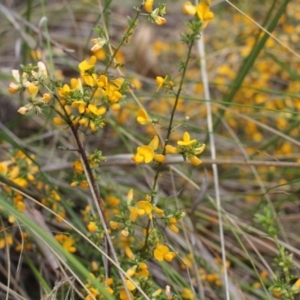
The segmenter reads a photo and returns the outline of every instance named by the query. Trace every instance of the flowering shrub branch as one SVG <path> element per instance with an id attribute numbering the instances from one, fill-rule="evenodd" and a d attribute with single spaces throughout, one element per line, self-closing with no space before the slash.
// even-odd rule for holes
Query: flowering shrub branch
<path id="1" fill-rule="evenodd" d="M 74 174 L 70 183 L 71 188 L 90 189 L 94 202 L 81 212 L 88 236 L 96 245 L 100 245 L 105 249 L 105 253 L 113 260 L 113 265 L 104 258 L 101 266 L 91 261 L 91 276 L 103 284 L 107 292 L 119 299 L 140 299 L 138 295 L 150 295 L 151 299 L 171 299 L 169 289 L 164 296 L 161 289 L 153 285 L 147 263 L 150 260 L 172 262 L 178 254 L 166 243 L 159 225 L 163 224 L 174 233 L 179 233 L 178 222 L 186 215 L 182 210 L 168 211 L 160 208 L 158 183 L 166 155 L 179 154 L 196 166 L 202 162 L 198 157 L 204 150 L 205 146 L 187 132 L 183 134 L 182 140 L 178 140 L 176 146 L 171 145 L 172 133 L 182 124 L 174 126 L 174 122 L 187 71 L 192 49 L 202 30 L 213 16 L 206 2 L 201 2 L 194 10 L 189 3 L 184 11 L 194 15 L 194 19 L 187 24 L 188 33 L 182 34 L 181 38 L 187 49 L 186 58 L 180 62 L 180 79 L 177 87 L 169 75 L 156 77 L 157 91 L 165 90 L 175 97 L 167 124 L 161 127 L 167 130 L 161 146 L 159 135 L 154 135 L 149 143 L 138 147 L 132 159 L 137 165 L 155 163 L 156 169 L 150 191 L 143 196 L 136 197 L 132 188 L 121 200 L 114 195 L 107 195 L 100 190 L 98 181 L 99 177 L 96 169 L 105 159 L 100 149 L 88 154 L 85 148 L 85 137 L 97 133 L 106 125 L 109 112 L 117 112 L 121 109 L 124 96 L 128 91 L 129 81 L 121 76 L 116 78 L 108 74 L 111 68 L 117 68 L 121 65 L 115 62 L 116 57 L 122 46 L 130 41 L 144 9 L 149 20 L 159 26 L 165 24 L 166 6 L 160 3 L 155 9 L 153 0 L 146 0 L 140 7 L 136 8 L 136 16 L 132 19 L 128 18 L 128 27 L 112 55 L 106 54 L 107 60 L 104 70 L 98 72 L 97 63 L 102 51 L 111 46 L 110 41 L 103 28 L 99 27 L 95 30 L 98 36 L 92 39 L 91 56 L 78 64 L 78 78 L 71 78 L 69 85 L 48 77 L 46 65 L 41 61 L 34 65 L 22 66 L 22 74 L 17 70 L 12 71 L 14 81 L 9 86 L 9 93 L 14 94 L 21 92 L 27 96 L 28 103 L 18 109 L 19 113 L 26 114 L 32 111 L 41 114 L 55 113 L 53 120 L 54 125 L 72 133 L 77 158 L 72 162 Z M 53 189 L 39 178 L 39 171 L 23 152 L 14 153 L 10 161 L 0 163 L 0 175 L 4 177 L 7 191 L 17 209 L 21 212 L 26 211 L 26 203 L 23 196 L 9 187 L 11 182 L 20 187 L 25 188 L 30 185 L 45 195 L 40 201 L 60 216 L 56 221 L 61 222 L 67 217 L 66 212 L 61 204 L 62 196 L 58 189 Z M 76 238 L 66 232 L 57 234 L 53 237 L 68 253 L 77 254 L 81 247 Z M 139 109 L 137 117 L 138 123 L 142 125 L 150 124 L 161 125 L 157 119 L 150 117 L 144 109 Z M 105 299 L 98 289 L 87 278 L 86 289 L 90 292 L 85 296 L 85 300 L 96 299 Z M 10 237 L 5 240 L 0 240 L 0 249 L 4 244 L 12 245 Z M 125 270 L 126 277 L 119 269 Z M 143 237 L 137 240 L 137 236 Z"/>

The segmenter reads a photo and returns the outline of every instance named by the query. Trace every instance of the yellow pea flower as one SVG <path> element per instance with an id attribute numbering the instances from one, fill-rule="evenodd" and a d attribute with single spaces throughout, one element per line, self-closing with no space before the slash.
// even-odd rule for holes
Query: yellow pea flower
<path id="1" fill-rule="evenodd" d="M 177 222 L 177 219 L 173 217 L 171 217 L 169 221 L 169 223 L 168 228 L 175 233 L 178 233 L 179 232 L 179 228 L 176 226 Z"/>
<path id="2" fill-rule="evenodd" d="M 187 132 L 186 131 L 183 135 L 183 139 L 182 141 L 178 141 L 177 144 L 181 146 L 186 146 L 193 145 L 196 141 L 196 139 L 191 140 L 190 137 L 189 133 Z"/>
<path id="3" fill-rule="evenodd" d="M 132 156 L 132 160 L 134 160 L 136 164 L 143 163 L 141 162 L 149 163 L 154 160 L 153 159 L 155 154 L 154 155 L 154 151 L 151 147 L 147 146 L 142 146 L 137 148 L 137 153 L 133 158 Z"/>
<path id="4" fill-rule="evenodd" d="M 103 115 L 106 111 L 106 108 L 104 107 L 97 108 L 95 105 L 91 104 L 88 105 L 88 110 L 94 114 L 98 116 L 99 116 Z"/>
<path id="5" fill-rule="evenodd" d="M 33 96 L 35 96 L 38 92 L 38 87 L 33 84 L 30 84 L 28 87 L 29 94 Z"/>
<path id="6" fill-rule="evenodd" d="M 87 73 L 83 74 L 82 73 L 82 77 L 86 85 L 93 87 L 97 84 L 97 74 L 94 73 L 91 75 Z"/>
<path id="7" fill-rule="evenodd" d="M 196 8 L 190 1 L 186 1 L 183 6 L 182 8 L 182 12 L 185 14 L 190 15 L 195 15 L 196 13 Z"/>
<path id="8" fill-rule="evenodd" d="M 97 83 L 98 87 L 102 87 L 100 88 L 106 87 L 108 83 L 108 79 L 107 76 L 103 75 L 100 75 L 98 79 L 97 78 Z"/>
<path id="9" fill-rule="evenodd" d="M 150 215 L 152 211 L 153 207 L 151 203 L 148 201 L 146 201 L 142 200 L 142 201 L 137 202 L 137 206 L 142 210 L 143 210 L 143 214 L 147 214 Z"/>
<path id="10" fill-rule="evenodd" d="M 213 19 L 214 15 L 210 10 L 210 9 L 209 5 L 205 2 L 201 2 L 197 5 L 196 10 L 196 12 L 199 19 L 203 22 L 202 29 L 204 29 L 207 25 L 209 20 Z"/>
<path id="11" fill-rule="evenodd" d="M 23 178 L 19 177 L 12 180 L 12 181 L 16 184 L 20 186 L 25 188 L 26 186 L 27 188 L 28 184 L 27 180 L 26 180 Z"/>
<path id="12" fill-rule="evenodd" d="M 95 222 L 89 222 L 89 225 L 88 223 L 87 227 L 90 232 L 96 232 L 98 229 L 98 227 Z"/>
<path id="13" fill-rule="evenodd" d="M 164 162 L 165 158 L 165 156 L 161 154 L 156 154 L 154 157 L 154 159 L 155 161 L 160 163 Z"/>
<path id="14" fill-rule="evenodd" d="M 167 145 L 166 148 L 166 153 L 169 154 L 174 154 L 178 153 L 177 150 L 177 148 L 173 146 L 169 145 Z"/>
<path id="15" fill-rule="evenodd" d="M 157 135 L 156 134 L 150 143 L 149 144 L 149 148 L 150 146 L 153 150 L 157 150 L 159 145 L 159 139 Z"/>
<path id="16" fill-rule="evenodd" d="M 151 13 L 153 9 L 153 2 L 155 1 L 151 0 L 146 0 L 144 4 L 144 10 L 145 8 L 146 12 Z"/>
<path id="17" fill-rule="evenodd" d="M 195 297 L 192 291 L 188 288 L 184 288 L 181 294 L 182 298 L 184 299 L 191 300 L 195 299 Z"/>
<path id="18" fill-rule="evenodd" d="M 24 87 L 29 87 L 27 86 L 31 84 L 30 83 L 27 79 L 27 74 L 25 73 L 23 73 L 21 77 L 20 74 L 19 70 L 14 70 L 16 69 L 12 70 L 12 75 L 16 82 L 17 83 L 11 82 L 9 86 L 9 92 L 13 94 L 17 93 L 18 91 Z"/>
<path id="19" fill-rule="evenodd" d="M 156 24 L 160 25 L 164 25 L 166 23 L 166 19 L 160 16 L 156 15 L 154 15 L 153 18 Z"/>
<path id="20" fill-rule="evenodd" d="M 130 259 L 134 259 L 135 257 L 135 256 L 130 247 L 129 246 L 125 246 L 125 250 L 123 251 L 125 251 L 125 255 Z"/>
<path id="21" fill-rule="evenodd" d="M 130 268 L 126 271 L 126 274 L 130 277 L 132 277 L 136 272 L 137 266 L 134 266 Z"/>
<path id="22" fill-rule="evenodd" d="M 74 101 L 71 106 L 71 107 L 75 108 L 73 107 L 77 107 L 80 114 L 83 114 L 85 111 L 86 103 L 84 101 L 80 100 L 76 101 Z"/>
<path id="23" fill-rule="evenodd" d="M 146 264 L 142 262 L 143 263 L 139 263 L 138 268 L 139 266 L 139 271 L 137 272 L 136 273 L 137 276 L 142 277 L 148 277 L 150 274 L 148 270 L 148 268 Z"/>
<path id="24" fill-rule="evenodd" d="M 83 172 L 83 167 L 81 161 L 77 160 L 73 162 L 72 166 L 75 170 L 77 173 L 82 174 Z"/>
<path id="25" fill-rule="evenodd" d="M 204 151 L 205 147 L 205 144 L 200 145 L 202 146 L 196 148 L 194 152 L 196 154 L 194 155 L 199 155 L 200 154 Z"/>
<path id="26" fill-rule="evenodd" d="M 158 86 L 157 90 L 155 91 L 158 92 L 161 87 L 162 87 L 168 76 L 166 74 L 165 78 L 161 77 L 162 76 L 157 76 L 156 78 L 156 82 Z"/>
<path id="27" fill-rule="evenodd" d="M 138 216 L 142 215 L 144 214 L 144 210 L 142 209 L 141 209 L 134 207 L 129 207 L 130 213 L 130 220 L 133 222 L 135 222 Z"/>
<path id="28" fill-rule="evenodd" d="M 47 93 L 44 93 L 43 96 L 43 100 L 46 104 L 47 103 L 51 100 L 51 94 Z"/>
<path id="29" fill-rule="evenodd" d="M 165 260 L 169 262 L 173 260 L 173 259 L 176 255 L 176 253 L 174 252 L 169 251 L 169 249 L 166 245 L 160 244 L 158 245 L 157 245 L 155 249 L 153 254 L 155 259 L 159 261 L 161 261 Z"/>
<path id="30" fill-rule="evenodd" d="M 115 230 L 119 228 L 119 223 L 114 221 L 110 221 L 109 224 L 112 229 Z"/>
<path id="31" fill-rule="evenodd" d="M 204 2 L 201 2 L 197 5 L 196 10 L 197 14 L 200 20 L 204 21 L 208 21 L 212 19 L 214 16 L 214 15 L 210 10 L 210 8 L 208 4 Z"/>
<path id="32" fill-rule="evenodd" d="M 53 123 L 56 125 L 60 126 L 60 125 L 64 124 L 64 120 L 58 117 L 54 117 L 53 119 Z"/>
<path id="33" fill-rule="evenodd" d="M 100 38 L 95 38 L 90 41 L 95 45 L 91 48 L 92 53 L 93 52 L 95 52 L 102 48 L 107 42 L 107 40 L 103 38 L 98 37 Z"/>
<path id="34" fill-rule="evenodd" d="M 121 300 L 125 300 L 134 299 L 134 295 L 133 297 L 132 293 L 130 293 L 130 297 L 129 299 L 125 290 L 122 290 L 120 294 L 120 298 Z M 127 282 L 126 283 L 127 285 Z M 129 287 L 128 288 L 129 290 Z"/>
<path id="35" fill-rule="evenodd" d="M 192 156 L 188 156 L 190 157 L 188 158 L 191 163 L 196 166 L 200 165 L 202 162 L 199 158 L 194 155 L 190 155 Z"/>
<path id="36" fill-rule="evenodd" d="M 61 243 L 64 249 L 71 253 L 72 253 L 76 252 L 76 248 L 73 245 L 75 242 L 71 237 L 64 234 L 57 234 L 56 236 L 55 234 L 55 239 L 60 243 Z"/>
<path id="37" fill-rule="evenodd" d="M 137 114 L 137 122 L 142 125 L 146 124 L 150 122 L 151 122 L 151 120 L 148 116 L 147 112 L 143 109 L 140 109 Z"/>
<path id="38" fill-rule="evenodd" d="M 127 205 L 131 205 L 130 204 L 133 199 L 134 193 L 132 188 L 131 188 L 128 193 L 127 196 Z"/>
<path id="39" fill-rule="evenodd" d="M 97 58 L 95 56 L 91 56 L 89 60 L 85 60 L 79 63 L 78 68 L 79 68 L 81 73 L 84 73 L 89 70 L 93 68 L 94 68 L 95 64 L 96 64 Z"/>
<path id="40" fill-rule="evenodd" d="M 136 164 L 143 163 L 141 162 L 149 163 L 157 159 L 158 162 L 162 162 L 164 160 L 164 156 L 159 154 L 155 154 L 154 150 L 158 150 L 157 149 L 159 145 L 159 139 L 157 135 L 155 135 L 153 139 L 151 141 L 148 146 L 144 145 L 137 148 L 137 152 L 136 155 L 131 158 Z"/>

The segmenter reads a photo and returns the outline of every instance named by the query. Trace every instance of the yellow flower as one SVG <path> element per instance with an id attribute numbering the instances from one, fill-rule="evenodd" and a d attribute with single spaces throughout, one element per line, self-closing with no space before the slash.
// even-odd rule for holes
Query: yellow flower
<path id="1" fill-rule="evenodd" d="M 175 233 L 178 233 L 179 232 L 179 228 L 176 226 L 177 220 L 176 218 L 172 217 L 169 219 L 169 223 L 168 225 L 169 229 Z"/>
<path id="2" fill-rule="evenodd" d="M 181 146 L 186 146 L 193 145 L 196 141 L 196 139 L 191 140 L 190 137 L 189 133 L 187 132 L 186 131 L 183 135 L 183 139 L 182 141 L 178 141 L 177 144 Z"/>
<path id="3" fill-rule="evenodd" d="M 159 76 L 156 77 L 156 82 L 158 86 L 157 90 L 155 91 L 158 92 L 161 87 L 162 87 L 166 80 L 168 76 L 166 74 L 165 78 L 163 78 Z"/>
<path id="4" fill-rule="evenodd" d="M 28 87 L 29 94 L 33 96 L 37 96 L 36 95 L 38 92 L 38 87 L 33 84 L 30 84 Z"/>
<path id="5" fill-rule="evenodd" d="M 92 55 L 94 56 L 91 56 L 89 60 L 85 60 L 80 63 L 79 63 L 78 67 L 80 71 L 80 73 L 84 73 L 83 74 L 87 71 L 92 70 L 90 69 L 94 68 L 95 64 L 96 64 L 97 60 L 96 56 Z"/>
<path id="6" fill-rule="evenodd" d="M 94 87 L 97 83 L 97 74 L 94 73 L 91 75 L 87 73 L 83 73 L 85 74 L 82 74 L 82 77 L 86 85 L 87 84 L 89 86 Z"/>
<path id="7" fill-rule="evenodd" d="M 51 99 L 51 94 L 47 93 L 44 93 L 42 99 L 43 97 L 43 101 L 46 103 L 48 103 Z"/>
<path id="8" fill-rule="evenodd" d="M 133 162 L 134 160 L 136 164 L 143 163 L 141 162 L 150 163 L 154 158 L 154 151 L 151 147 L 147 146 L 142 146 L 137 148 L 137 152 L 135 156 L 133 157 L 132 158 Z"/>
<path id="9" fill-rule="evenodd" d="M 143 109 L 140 109 L 137 114 L 137 122 L 142 125 L 146 124 L 150 122 L 151 122 L 151 120 L 148 116 L 147 112 Z"/>
<path id="10" fill-rule="evenodd" d="M 78 107 L 78 110 L 80 114 L 83 114 L 85 111 L 86 103 L 84 101 L 80 100 L 76 101 L 74 101 L 71 106 L 71 107 L 75 108 L 73 107 Z"/>
<path id="11" fill-rule="evenodd" d="M 95 45 L 91 48 L 92 53 L 93 52 L 95 52 L 102 48 L 107 42 L 107 40 L 103 38 L 98 37 L 100 38 L 95 38 L 90 41 Z"/>
<path id="12" fill-rule="evenodd" d="M 293 293 L 298 294 L 300 291 L 300 279 L 298 279 L 294 284 L 292 287 L 292 289 Z"/>
<path id="13" fill-rule="evenodd" d="M 195 299 L 195 297 L 192 291 L 188 288 L 184 288 L 181 294 L 182 298 L 185 299 L 191 300 Z"/>
<path id="14" fill-rule="evenodd" d="M 196 148 L 194 152 L 196 154 L 194 155 L 199 155 L 200 154 L 204 151 L 205 147 L 205 144 L 200 145 L 202 146 Z"/>
<path id="15" fill-rule="evenodd" d="M 155 159 L 157 159 L 158 162 L 162 162 L 164 160 L 164 156 L 155 154 L 154 150 L 158 150 L 157 149 L 159 145 L 159 140 L 157 135 L 155 135 L 153 139 L 151 141 L 148 146 L 141 146 L 137 148 L 137 152 L 136 155 L 131 158 L 136 164 L 143 163 L 141 162 L 149 163 L 153 161 Z"/>
<path id="16" fill-rule="evenodd" d="M 136 289 L 135 285 L 130 281 L 132 280 L 127 280 L 129 279 L 125 280 L 127 287 L 129 291 L 134 291 Z"/>
<path id="17" fill-rule="evenodd" d="M 278 290 L 273 290 L 273 292 L 272 293 L 275 298 L 280 298 L 281 296 L 281 292 Z"/>
<path id="18" fill-rule="evenodd" d="M 166 19 L 162 17 L 157 15 L 153 15 L 153 18 L 156 24 L 160 25 L 164 25 L 166 23 Z"/>
<path id="19" fill-rule="evenodd" d="M 127 276 L 132 277 L 136 272 L 137 266 L 134 266 L 130 268 L 126 271 Z"/>
<path id="20" fill-rule="evenodd" d="M 105 60 L 106 56 L 106 53 L 104 49 L 102 48 L 100 49 L 99 49 L 95 51 L 93 51 L 94 56 L 100 61 Z"/>
<path id="21" fill-rule="evenodd" d="M 156 290 L 153 294 L 152 292 L 152 295 L 150 296 L 155 297 L 161 294 L 162 293 L 162 289 L 160 289 Z"/>
<path id="22" fill-rule="evenodd" d="M 22 74 L 22 78 L 20 75 L 20 74 L 19 70 L 12 70 L 12 75 L 14 78 L 16 82 L 17 83 L 11 82 L 9 86 L 9 92 L 13 94 L 17 93 L 18 91 L 24 87 L 29 87 L 27 86 L 31 83 L 27 80 L 27 74 L 25 73 Z"/>
<path id="23" fill-rule="evenodd" d="M 151 13 L 153 9 L 153 0 L 146 0 L 144 4 L 144 9 L 147 11 L 145 12 Z"/>
<path id="24" fill-rule="evenodd" d="M 109 224 L 112 229 L 115 230 L 119 228 L 119 223 L 114 221 L 110 221 Z"/>
<path id="25" fill-rule="evenodd" d="M 75 243 L 73 239 L 70 237 L 64 234 L 57 234 L 56 236 L 55 234 L 55 239 L 60 243 L 61 243 L 64 249 L 71 253 L 72 253 L 76 252 L 76 248 L 72 245 Z"/>
<path id="26" fill-rule="evenodd" d="M 61 201 L 61 198 L 57 191 L 53 190 L 51 192 L 51 197 L 56 201 Z"/>
<path id="27" fill-rule="evenodd" d="M 103 115 L 106 111 L 106 108 L 104 107 L 97 108 L 95 105 L 91 104 L 88 105 L 88 110 L 94 114 L 95 115 L 99 116 Z"/>
<path id="28" fill-rule="evenodd" d="M 164 211 L 161 209 L 155 206 L 156 207 L 153 207 L 154 212 L 159 215 L 164 215 Z"/>
<path id="29" fill-rule="evenodd" d="M 141 215 L 144 214 L 152 215 L 151 214 L 153 208 L 152 204 L 148 201 L 141 200 L 143 201 L 137 201 L 137 205 L 141 210 L 139 214 Z"/>
<path id="30" fill-rule="evenodd" d="M 127 205 L 131 205 L 130 204 L 133 199 L 134 193 L 132 188 L 131 188 L 128 193 L 127 196 Z"/>
<path id="31" fill-rule="evenodd" d="M 130 247 L 129 246 L 125 246 L 125 255 L 130 259 L 134 259 L 135 257 L 135 256 Z"/>
<path id="32" fill-rule="evenodd" d="M 191 163 L 196 166 L 200 165 L 202 162 L 201 160 L 194 155 L 190 155 L 188 158 Z"/>
<path id="33" fill-rule="evenodd" d="M 56 125 L 60 126 L 60 125 L 64 124 L 64 120 L 58 117 L 54 117 L 53 119 L 53 123 Z"/>
<path id="34" fill-rule="evenodd" d="M 80 160 L 75 160 L 72 165 L 72 166 L 75 170 L 76 172 L 80 174 L 83 173 L 83 168 L 82 164 Z"/>
<path id="35" fill-rule="evenodd" d="M 92 300 L 99 295 L 99 292 L 94 288 L 91 287 L 88 289 L 90 294 L 83 299 L 85 300 Z"/>
<path id="36" fill-rule="evenodd" d="M 86 180 L 82 180 L 80 183 L 80 187 L 84 189 L 88 187 L 89 185 L 87 181 Z"/>
<path id="37" fill-rule="evenodd" d="M 144 209 L 139 209 L 135 207 L 129 207 L 130 213 L 130 220 L 133 222 L 135 222 L 138 216 L 143 215 L 145 213 Z"/>
<path id="38" fill-rule="evenodd" d="M 161 261 L 165 260 L 169 262 L 176 256 L 176 253 L 174 252 L 170 252 L 168 247 L 166 245 L 160 244 L 158 245 L 157 245 L 155 249 L 153 254 L 155 259 L 159 261 Z"/>
<path id="39" fill-rule="evenodd" d="M 115 207 L 119 206 L 121 201 L 120 200 L 120 199 L 112 195 L 111 195 L 107 197 L 107 201 L 111 206 Z"/>
<path id="40" fill-rule="evenodd" d="M 87 227 L 90 232 L 96 232 L 98 229 L 98 227 L 95 222 L 89 222 L 89 225 L 88 223 Z"/>
<path id="41" fill-rule="evenodd" d="M 16 184 L 22 187 L 27 187 L 28 185 L 27 179 L 26 181 L 24 178 L 19 177 L 12 180 L 12 181 Z"/>
<path id="42" fill-rule="evenodd" d="M 209 20 L 213 19 L 214 15 L 210 10 L 210 8 L 208 4 L 204 2 L 200 2 L 197 6 L 196 8 L 196 12 L 199 19 L 203 22 L 202 27 L 203 30 L 207 25 Z"/>
<path id="43" fill-rule="evenodd" d="M 173 146 L 169 145 L 167 145 L 166 148 L 166 153 L 169 154 L 174 154 L 178 153 L 177 150 L 177 148 Z"/>
<path id="44" fill-rule="evenodd" d="M 125 290 L 122 290 L 120 294 L 120 298 L 121 300 L 125 300 L 134 299 L 134 295 L 133 297 L 132 293 L 130 293 L 130 297 L 129 299 Z"/>
<path id="45" fill-rule="evenodd" d="M 161 163 L 165 160 L 165 156 L 161 154 L 157 154 L 154 156 L 154 160 L 157 162 Z"/>
<path id="46" fill-rule="evenodd" d="M 146 264 L 142 262 L 143 263 L 139 263 L 138 268 L 139 271 L 137 272 L 136 273 L 137 276 L 144 277 L 148 277 L 150 274 L 148 270 L 148 268 Z"/>
<path id="47" fill-rule="evenodd" d="M 0 241 L 0 249 L 3 249 L 6 245 L 10 245 L 9 246 L 13 244 L 13 240 L 11 235 L 6 235 L 6 237 L 5 238 L 1 238 Z"/>
<path id="48" fill-rule="evenodd" d="M 191 15 L 195 15 L 196 13 L 196 8 L 190 1 L 186 1 L 183 6 L 182 9 L 183 13 L 186 14 Z"/>
<path id="49" fill-rule="evenodd" d="M 157 135 L 156 134 L 149 144 L 149 148 L 150 146 L 153 150 L 157 150 L 157 149 L 159 145 L 159 139 Z"/>
<path id="50" fill-rule="evenodd" d="M 37 72 L 33 71 L 31 73 L 34 78 L 39 81 L 46 79 L 48 76 L 45 64 L 43 62 L 39 61 L 37 65 L 38 65 L 38 70 Z"/>
<path id="51" fill-rule="evenodd" d="M 128 237 L 129 236 L 129 232 L 127 228 L 126 228 L 121 231 L 121 235 L 124 237 Z"/>
<path id="52" fill-rule="evenodd" d="M 108 79 L 107 76 L 103 75 L 100 75 L 97 81 L 98 88 L 99 87 L 103 88 L 103 87 L 107 88 L 106 87 L 108 83 Z"/>

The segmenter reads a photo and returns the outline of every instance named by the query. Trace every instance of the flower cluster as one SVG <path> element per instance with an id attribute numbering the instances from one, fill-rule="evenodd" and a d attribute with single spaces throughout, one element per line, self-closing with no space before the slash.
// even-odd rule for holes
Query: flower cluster
<path id="1" fill-rule="evenodd" d="M 183 139 L 179 141 L 177 141 L 177 145 L 176 147 L 169 145 L 166 146 L 166 152 L 170 154 L 182 154 L 184 159 L 188 159 L 192 164 L 197 166 L 197 165 L 201 164 L 201 160 L 196 156 L 199 155 L 203 152 L 205 148 L 205 144 L 201 144 L 198 140 L 194 139 L 191 139 L 189 134 L 190 133 L 186 132 L 183 135 Z"/>
<path id="2" fill-rule="evenodd" d="M 164 4 L 160 4 L 157 8 L 153 10 L 153 8 L 154 0 L 146 0 L 144 4 L 144 8 L 147 13 L 149 13 L 149 17 L 152 22 L 153 20 L 156 24 L 160 25 L 164 25 L 166 23 L 166 19 L 163 17 L 166 13 L 166 7 Z"/>
<path id="3" fill-rule="evenodd" d="M 23 67 L 23 71 L 21 76 L 19 70 L 12 70 L 12 74 L 15 82 L 10 83 L 8 91 L 13 94 L 26 90 L 28 95 L 29 95 L 28 100 L 29 103 L 24 106 L 19 108 L 18 113 L 25 114 L 33 109 L 35 109 L 38 114 L 42 111 L 42 107 L 46 105 L 51 99 L 51 93 L 48 92 L 44 93 L 40 90 L 47 81 L 48 77 L 46 68 L 44 62 L 38 62 L 37 67 L 34 67 L 30 65 L 26 67 Z"/>
<path id="4" fill-rule="evenodd" d="M 153 161 L 153 160 L 161 163 L 164 161 L 164 157 L 165 158 L 163 154 L 157 154 L 154 152 L 158 149 L 159 145 L 159 139 L 157 135 L 155 135 L 151 142 L 147 145 L 144 145 L 137 148 L 137 152 L 135 156 L 132 157 L 132 160 L 137 164 L 139 164 L 143 162 L 145 163 L 149 163 Z"/>
<path id="5" fill-rule="evenodd" d="M 210 5 L 210 0 L 201 0 L 197 6 L 194 6 L 190 1 L 186 1 L 184 4 L 182 9 L 184 14 L 192 15 L 196 15 L 201 22 L 202 22 L 202 27 L 200 28 L 204 29 L 207 26 L 209 21 L 213 19 L 214 15 L 210 10 L 209 3 Z"/>
<path id="6" fill-rule="evenodd" d="M 122 92 L 125 86 L 124 78 L 118 78 L 111 80 L 105 75 L 98 75 L 95 70 L 95 65 L 97 61 L 96 56 L 91 56 L 89 60 L 85 60 L 79 63 L 79 67 L 81 78 L 71 78 L 70 85 L 65 84 L 58 89 L 59 103 L 64 108 L 65 115 L 54 118 L 54 124 L 61 125 L 65 123 L 70 123 L 74 126 L 82 126 L 90 129 L 93 133 L 105 125 L 104 120 L 104 116 L 109 108 L 116 110 L 120 109 L 120 101 L 122 97 Z"/>

